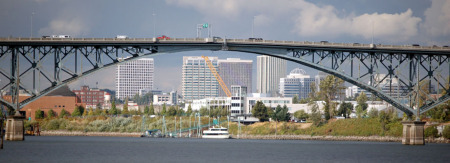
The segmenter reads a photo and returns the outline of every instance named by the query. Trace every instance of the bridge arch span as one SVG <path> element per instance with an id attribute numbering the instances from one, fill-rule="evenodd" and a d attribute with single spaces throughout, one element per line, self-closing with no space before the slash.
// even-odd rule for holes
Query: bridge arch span
<path id="1" fill-rule="evenodd" d="M 37 41 L 29 40 L 24 42 L 16 41 L 4 41 L 0 40 L 0 62 L 9 56 L 11 62 L 10 73 L 0 69 L 0 75 L 10 82 L 2 86 L 2 90 L 9 88 L 14 92 L 17 88 L 16 81 L 31 71 L 35 71 L 39 74 L 46 75 L 46 79 L 51 85 L 43 90 L 37 90 L 35 85 L 32 89 L 20 82 L 20 88 L 33 95 L 21 102 L 19 108 L 20 108 L 62 86 L 103 69 L 119 64 L 128 62 L 139 58 L 170 53 L 201 50 L 217 51 L 222 50 L 268 55 L 301 64 L 305 66 L 331 74 L 361 88 L 386 101 L 395 107 L 409 115 L 417 114 L 416 111 L 392 96 L 392 90 L 388 94 L 378 87 L 383 83 L 392 85 L 393 79 L 397 79 L 398 87 L 402 86 L 403 96 L 409 96 L 410 101 L 411 107 L 420 102 L 419 95 L 428 91 L 420 89 L 414 90 L 415 87 L 425 85 L 419 83 L 429 80 L 430 86 L 432 81 L 441 89 L 447 93 L 436 99 L 425 97 L 420 112 L 420 114 L 448 100 L 450 96 L 450 91 L 448 87 L 449 65 L 450 49 L 418 49 L 390 47 L 373 48 L 367 45 L 355 45 L 319 43 L 321 44 L 307 42 L 299 43 L 283 41 L 266 41 L 223 39 L 213 42 L 185 42 L 177 42 L 176 39 L 165 42 L 146 41 L 138 42 L 136 40 L 116 42 L 118 40 L 102 42 L 82 41 L 71 40 L 59 42 L 55 41 Z M 43 73 L 43 67 L 37 66 L 47 58 L 53 58 L 52 73 Z M 17 79 L 15 71 L 20 58 L 31 66 L 22 72 Z M 13 102 L 0 99 L 0 102 L 16 109 Z M 363 67 L 364 73 L 356 75 L 353 71 L 358 63 L 359 65 L 358 72 Z M 80 67 L 87 65 L 93 68 L 80 71 Z M 42 57 L 36 57 L 36 53 L 42 54 Z M 406 69 L 410 72 L 400 72 Z M 53 78 L 47 76 L 51 76 L 47 74 L 53 74 Z M 70 60 L 69 65 L 64 63 Z M 67 59 L 72 56 L 73 60 Z M 386 72 L 384 76 L 379 75 Z M 80 60 L 85 62 L 80 64 Z M 75 67 L 70 70 L 70 66 Z"/>

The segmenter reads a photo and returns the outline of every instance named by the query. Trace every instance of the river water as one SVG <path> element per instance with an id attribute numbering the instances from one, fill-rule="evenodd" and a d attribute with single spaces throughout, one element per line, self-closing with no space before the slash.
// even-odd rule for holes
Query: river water
<path id="1" fill-rule="evenodd" d="M 346 141 L 322 141 L 300 140 L 257 140 L 229 139 L 225 140 L 174 138 L 146 138 L 112 137 L 47 136 L 33 137 L 28 136 L 25 141 L 14 142 L 4 141 L 4 150 L 0 150 L 0 162 L 8 163 L 13 162 L 125 162 L 246 162 L 361 162 L 422 162 L 433 163 L 450 161 L 450 144 L 427 144 L 423 146 L 405 146 L 398 142 L 368 142 Z"/>

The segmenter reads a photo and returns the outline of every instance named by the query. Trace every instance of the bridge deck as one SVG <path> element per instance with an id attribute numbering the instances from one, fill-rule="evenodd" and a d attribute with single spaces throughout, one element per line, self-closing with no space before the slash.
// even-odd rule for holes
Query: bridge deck
<path id="1" fill-rule="evenodd" d="M 379 44 L 375 45 L 371 44 L 349 43 L 337 43 L 321 42 L 299 41 L 290 41 L 268 40 L 242 39 L 225 39 L 203 38 L 172 38 L 168 39 L 146 38 L 129 38 L 125 39 L 113 38 L 0 38 L 0 45 L 46 45 L 50 46 L 61 45 L 90 45 L 94 44 L 99 45 L 113 45 L 146 44 L 159 45 L 184 44 L 225 44 L 263 46 L 278 46 L 301 47 L 330 48 L 368 50 L 368 49 L 381 50 L 385 50 L 404 51 L 409 53 L 414 52 L 420 53 L 421 52 L 429 52 L 450 55 L 450 47 L 446 46 L 430 46 L 396 45 L 383 45 Z"/>

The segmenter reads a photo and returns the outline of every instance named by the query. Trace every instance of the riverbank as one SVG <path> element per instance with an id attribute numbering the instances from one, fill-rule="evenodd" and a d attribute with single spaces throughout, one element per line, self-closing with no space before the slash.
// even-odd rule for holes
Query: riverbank
<path id="1" fill-rule="evenodd" d="M 239 140 L 240 139 L 254 139 L 281 140 L 314 140 L 335 141 L 360 141 L 381 142 L 401 142 L 403 138 L 399 137 L 385 136 L 328 136 L 321 136 L 299 135 L 239 135 Z M 427 143 L 439 143 L 450 144 L 450 140 L 440 137 L 442 138 L 436 138 L 432 139 L 426 138 L 425 141 Z M 238 138 L 236 135 L 233 135 L 232 138 Z"/>
<path id="2" fill-rule="evenodd" d="M 273 140 L 313 140 L 336 141 L 359 141 L 380 142 L 401 142 L 401 137 L 383 136 L 323 136 L 299 135 L 239 135 L 239 137 L 236 135 L 232 135 L 232 138 L 237 139 L 250 139 Z M 141 137 L 142 133 L 133 132 L 133 133 L 109 132 L 91 132 L 69 131 L 42 131 L 40 136 L 96 136 L 119 137 Z M 426 143 L 443 143 L 450 144 L 450 139 L 439 138 L 429 139 L 425 139 Z"/>
<path id="3" fill-rule="evenodd" d="M 40 134 L 42 136 L 99 136 L 118 137 L 141 137 L 142 133 L 133 132 L 131 133 L 112 132 L 90 132 L 72 131 L 61 131 L 55 130 L 57 131 L 41 131 Z"/>

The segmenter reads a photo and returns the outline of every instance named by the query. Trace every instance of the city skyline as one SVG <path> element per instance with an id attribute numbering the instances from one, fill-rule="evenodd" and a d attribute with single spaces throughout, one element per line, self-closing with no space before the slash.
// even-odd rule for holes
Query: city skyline
<path id="1" fill-rule="evenodd" d="M 31 0 L 27 1 L 6 1 L 0 2 L 0 20 L 5 23 L 0 24 L 0 37 L 39 37 L 43 35 L 60 34 L 66 34 L 75 37 L 87 37 L 110 38 L 120 35 L 126 35 L 132 38 L 150 38 L 156 35 L 166 35 L 172 37 L 196 37 L 196 24 L 208 23 L 212 25 L 213 35 L 225 38 L 247 38 L 252 36 L 274 40 L 317 41 L 370 43 L 402 45 L 407 44 L 434 45 L 449 45 L 450 27 L 449 1 L 440 0 L 424 1 L 420 0 L 378 1 L 352 1 L 338 2 L 330 0 L 310 1 L 300 0 L 295 2 L 284 0 L 275 2 L 271 1 L 220 1 L 211 5 L 203 1 L 170 0 L 162 1 L 139 1 L 133 2 L 107 1 L 82 1 Z M 180 64 L 183 56 L 198 55 L 205 52 L 194 51 L 152 57 L 157 61 L 155 68 L 159 69 L 155 74 L 155 88 L 166 91 L 175 90 L 181 90 Z M 95 85 L 96 82 L 100 83 L 99 87 L 104 88 L 114 89 L 115 82 L 107 77 L 115 73 L 112 67 L 70 84 L 71 88 L 77 88 L 82 85 Z M 219 56 L 225 58 L 233 58 L 250 59 L 256 62 L 255 54 L 250 54 L 231 52 L 206 52 L 208 56 Z M 289 61 L 287 69 L 292 69 L 300 66 Z M 300 65 L 306 72 L 317 71 Z M 103 8 L 95 8 L 96 5 L 106 6 Z M 207 36 L 204 30 L 201 36 Z M 257 74 L 253 66 L 253 75 Z M 79 12 L 79 8 L 83 8 L 83 12 Z M 114 7 L 118 10 L 109 10 Z"/>

